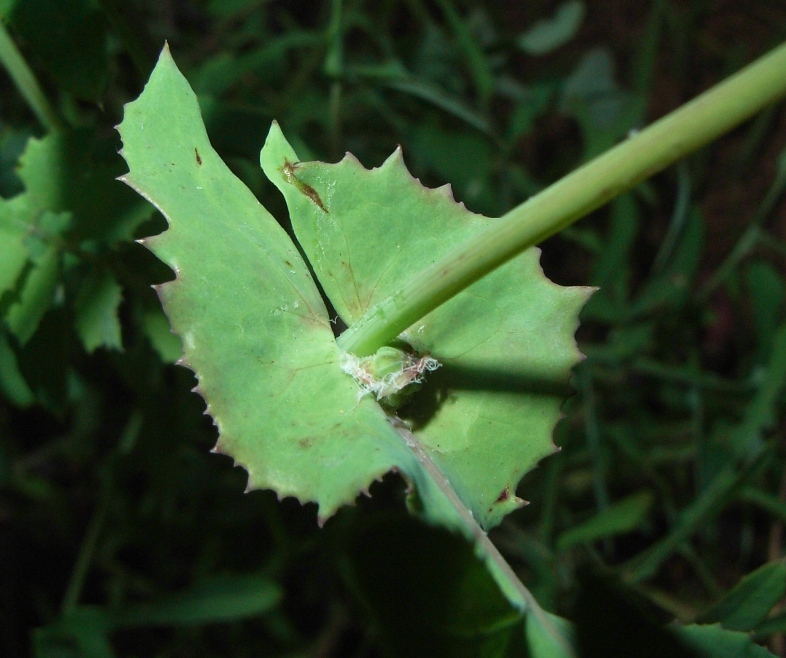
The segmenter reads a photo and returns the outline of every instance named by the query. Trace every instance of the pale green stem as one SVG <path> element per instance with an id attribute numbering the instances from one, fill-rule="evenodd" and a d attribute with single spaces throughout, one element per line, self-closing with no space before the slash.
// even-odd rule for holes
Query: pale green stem
<path id="1" fill-rule="evenodd" d="M 325 72 L 330 78 L 339 79 L 342 74 L 343 68 L 343 29 L 342 25 L 343 15 L 343 0 L 333 0 L 331 6 L 331 13 L 326 35 L 327 45 L 326 59 L 324 64 Z"/>
<path id="2" fill-rule="evenodd" d="M 35 76 L 13 41 L 4 24 L 0 20 L 0 62 L 8 72 L 15 85 L 39 120 L 49 131 L 61 130 L 63 126 L 60 119 L 48 101 Z"/>
<path id="3" fill-rule="evenodd" d="M 484 231 L 406 282 L 400 290 L 376 305 L 339 337 L 338 342 L 343 349 L 361 356 L 372 354 L 380 347 L 390 342 L 414 323 L 470 285 L 526 249 L 543 241 L 632 187 L 733 128 L 786 93 L 786 44 L 783 44 L 733 76 L 640 132 L 633 133 L 625 141 L 572 173 L 495 221 Z"/>
<path id="4" fill-rule="evenodd" d="M 443 472 L 433 461 L 416 436 L 407 428 L 397 424 L 396 428 L 423 468 L 452 505 L 463 524 L 465 531 L 472 535 L 478 556 L 484 562 L 503 593 L 510 603 L 520 611 L 529 615 L 532 621 L 540 627 L 543 633 L 551 638 L 554 644 L 560 651 L 558 655 L 571 658 L 575 655 L 570 641 L 552 621 L 485 533 L 455 491 Z"/>

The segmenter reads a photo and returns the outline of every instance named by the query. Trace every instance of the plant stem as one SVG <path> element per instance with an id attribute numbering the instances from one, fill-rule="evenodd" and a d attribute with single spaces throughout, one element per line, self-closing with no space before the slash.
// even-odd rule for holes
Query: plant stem
<path id="1" fill-rule="evenodd" d="M 0 62 L 8 72 L 15 85 L 39 120 L 49 131 L 63 130 L 63 125 L 59 117 L 47 100 L 35 76 L 13 41 L 4 24 L 0 20 Z"/>
<path id="2" fill-rule="evenodd" d="M 729 254 L 711 276 L 699 290 L 696 297 L 700 301 L 706 301 L 717 288 L 722 285 L 739 264 L 751 251 L 755 247 L 760 244 L 765 233 L 762 227 L 775 208 L 778 201 L 786 188 L 786 150 L 779 157 L 777 170 L 775 179 L 762 202 L 757 209 L 745 231 Z"/>
<path id="3" fill-rule="evenodd" d="M 341 113 L 343 65 L 343 0 L 332 0 L 331 13 L 326 35 L 327 49 L 324 66 L 325 74 L 333 80 L 330 90 L 329 102 L 330 120 L 330 136 L 331 150 L 336 157 L 340 153 L 341 133 Z"/>
<path id="4" fill-rule="evenodd" d="M 418 439 L 406 426 L 396 424 L 396 428 L 421 465 L 453 507 L 463 526 L 463 530 L 474 542 L 477 554 L 484 562 L 506 598 L 514 607 L 530 616 L 531 620 L 541 628 L 542 632 L 552 639 L 554 645 L 560 648 L 562 656 L 574 656 L 570 640 L 565 636 L 540 606 L 535 598 L 518 577 L 512 568 L 479 525 L 468 508 L 463 503 L 440 468 L 435 464 Z"/>
<path id="5" fill-rule="evenodd" d="M 783 44 L 725 81 L 640 132 L 631 134 L 628 139 L 570 174 L 494 222 L 485 230 L 405 283 L 401 289 L 376 305 L 339 337 L 338 342 L 343 349 L 361 356 L 369 355 L 390 342 L 414 323 L 473 283 L 523 251 L 541 242 L 666 167 L 730 130 L 786 93 L 786 44 Z"/>
<path id="6" fill-rule="evenodd" d="M 437 4 L 444 15 L 447 22 L 456 39 L 459 49 L 465 60 L 481 103 L 485 108 L 494 91 L 494 80 L 486 56 L 466 25 L 459 16 L 451 0 L 437 0 Z"/>
<path id="7" fill-rule="evenodd" d="M 91 520 L 79 551 L 75 565 L 61 606 L 61 614 L 66 617 L 78 603 L 93 557 L 109 509 L 110 499 L 108 493 L 105 489 L 99 502 L 98 507 Z"/>

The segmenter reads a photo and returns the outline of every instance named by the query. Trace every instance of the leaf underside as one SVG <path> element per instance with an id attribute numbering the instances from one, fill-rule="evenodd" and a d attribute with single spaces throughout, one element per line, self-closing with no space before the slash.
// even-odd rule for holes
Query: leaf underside
<path id="1" fill-rule="evenodd" d="M 589 288 L 562 288 L 547 280 L 540 269 L 537 249 L 531 249 L 465 290 L 411 327 L 402 337 L 419 353 L 432 355 L 442 364 L 400 414 L 412 422 L 422 443 L 483 527 L 495 526 L 505 515 L 523 503 L 514 495 L 519 479 L 542 458 L 555 450 L 550 436 L 560 416 L 560 406 L 569 393 L 568 374 L 580 357 L 573 338 L 578 312 L 588 298 Z M 484 229 L 493 219 L 475 215 L 454 201 L 449 186 L 433 190 L 425 188 L 406 170 L 400 148 L 377 169 L 367 170 L 350 154 L 337 164 L 317 162 L 299 163 L 296 155 L 275 123 L 260 156 L 264 171 L 285 196 L 295 233 L 330 301 L 347 325 L 359 320 L 371 307 L 394 293 L 408 279 Z"/>
<path id="2" fill-rule="evenodd" d="M 165 49 L 141 97 L 127 106 L 120 131 L 130 172 L 123 179 L 165 214 L 170 229 L 144 243 L 175 271 L 176 279 L 158 288 L 173 329 L 184 342 L 184 363 L 197 372 L 198 387 L 220 432 L 216 450 L 230 455 L 249 472 L 249 488 L 271 488 L 280 495 L 317 503 L 322 521 L 392 469 L 399 472 L 413 485 L 417 506 L 428 519 L 465 532 L 469 516 L 487 530 L 523 503 L 514 494 L 520 478 L 554 448 L 551 435 L 567 393 L 570 368 L 581 358 L 573 339 L 578 313 L 591 291 L 584 288 L 562 288 L 546 280 L 539 267 L 537 250 L 531 249 L 472 286 L 401 335 L 417 354 L 430 354 L 442 364 L 394 419 L 340 367 L 342 354 L 335 341 L 326 307 L 297 249 L 283 229 L 218 157 L 208 141 L 194 93 Z M 350 155 L 337 164 L 301 163 L 275 123 L 262 152 L 263 170 L 285 195 L 295 233 L 329 300 L 348 324 L 430 263 L 495 220 L 474 215 L 453 200 L 448 188 L 427 190 L 407 172 L 399 150 L 378 169 L 366 170 Z"/>

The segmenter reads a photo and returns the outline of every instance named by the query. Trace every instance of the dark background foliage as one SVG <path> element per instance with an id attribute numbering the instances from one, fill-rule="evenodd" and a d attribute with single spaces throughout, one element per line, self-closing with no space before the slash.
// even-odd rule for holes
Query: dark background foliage
<path id="1" fill-rule="evenodd" d="M 163 220 L 114 178 L 125 171 L 114 126 L 143 86 L 165 39 L 199 97 L 210 138 L 224 159 L 286 227 L 285 205 L 258 168 L 258 152 L 275 117 L 304 158 L 335 160 L 350 150 L 367 166 L 377 166 L 400 143 L 412 172 L 430 187 L 448 182 L 472 211 L 498 216 L 577 166 L 736 70 L 786 38 L 786 7 L 781 0 L 586 1 L 340 0 L 1 0 L 0 15 L 67 129 L 36 143 L 46 132 L 3 70 L 0 77 L 0 282 L 18 255 L 25 264 L 0 292 L 0 643 L 7 656 L 505 656 L 525 653 L 520 625 L 463 541 L 406 516 L 402 483 L 393 475 L 319 529 L 314 508 L 264 492 L 244 494 L 245 474 L 209 451 L 217 437 L 188 371 L 175 365 L 179 349 L 150 286 L 172 275 L 133 239 L 162 231 Z M 783 266 L 786 253 L 786 118 L 781 104 L 542 245 L 544 270 L 556 283 L 601 286 L 585 310 L 578 340 L 588 358 L 574 373 L 576 390 L 555 438 L 562 449 L 525 478 L 518 494 L 532 502 L 491 535 L 545 608 L 576 621 L 581 650 L 590 655 L 681 655 L 658 625 L 669 620 L 715 622 L 747 633 L 784 656 L 783 568 L 786 485 L 782 391 L 786 373 Z M 645 619 L 656 629 L 632 640 L 620 631 Z"/>

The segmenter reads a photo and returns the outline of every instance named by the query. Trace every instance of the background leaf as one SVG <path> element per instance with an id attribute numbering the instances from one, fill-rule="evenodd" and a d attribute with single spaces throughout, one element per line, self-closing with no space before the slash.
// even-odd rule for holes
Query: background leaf
<path id="1" fill-rule="evenodd" d="M 584 523 L 565 531 L 557 540 L 557 550 L 565 550 L 577 544 L 591 542 L 632 531 L 640 526 L 647 517 L 653 503 L 653 497 L 650 491 L 642 491 L 623 499 L 599 513 Z"/>
<path id="2" fill-rule="evenodd" d="M 586 9 L 584 2 L 580 0 L 571 0 L 561 4 L 551 19 L 538 22 L 526 32 L 518 37 L 517 44 L 522 50 L 532 55 L 544 55 L 558 48 L 571 40 L 575 35 L 581 25 Z"/>
<path id="3" fill-rule="evenodd" d="M 81 100 L 99 102 L 103 96 L 108 80 L 108 55 L 106 22 L 95 0 L 59 0 L 53 3 L 46 0 L 6 0 L 0 8 L 4 17 L 30 48 L 35 58 L 45 67 L 61 86 Z"/>
<path id="4" fill-rule="evenodd" d="M 119 306 L 122 300 L 122 292 L 119 285 L 110 273 L 97 273 L 87 280 L 86 284 L 82 289 L 75 303 L 76 317 L 76 328 L 87 352 L 91 352 L 100 346 L 117 349 L 122 348 L 121 328 L 117 314 Z"/>
<path id="5" fill-rule="evenodd" d="M 724 629 L 719 625 L 691 625 L 677 630 L 677 634 L 684 643 L 698 652 L 698 655 L 704 658 L 770 658 L 775 655 L 763 647 L 756 645 L 747 634 Z"/>
<path id="6" fill-rule="evenodd" d="M 781 602 L 786 594 L 786 566 L 779 562 L 764 565 L 746 576 L 719 601 L 701 615 L 697 621 L 711 624 L 719 621 L 725 629 L 748 632 L 752 630 L 769 615 L 774 606 Z"/>
<path id="7" fill-rule="evenodd" d="M 109 141 L 99 141 L 90 131 L 77 130 L 64 133 L 54 133 L 41 139 L 31 139 L 21 160 L 20 175 L 33 208 L 40 208 L 55 212 L 72 211 L 74 218 L 71 235 L 77 239 L 95 240 L 105 243 L 131 239 L 137 226 L 150 217 L 150 207 L 142 202 L 116 179 L 123 171 L 122 163 L 116 160 L 116 145 Z"/>
<path id="8" fill-rule="evenodd" d="M 282 595 L 280 587 L 265 574 L 218 575 L 195 583 L 187 590 L 153 601 L 129 606 L 109 612 L 110 625 L 118 628 L 153 625 L 174 626 L 183 626 L 232 621 L 255 616 L 268 612 L 280 603 Z"/>
<path id="9" fill-rule="evenodd" d="M 396 656 L 506 656 L 521 655 L 521 617 L 502 596 L 487 570 L 474 558 L 472 549 L 463 539 L 440 529 L 431 528 L 411 519 L 383 515 L 368 524 L 352 537 L 348 548 L 346 576 L 383 639 Z M 384 587 L 382 583 L 397 583 L 395 588 Z M 441 559 L 439 555 L 450 555 L 448 560 Z"/>
<path id="10" fill-rule="evenodd" d="M 60 256 L 55 246 L 50 246 L 32 261 L 32 266 L 23 283 L 17 300 L 11 304 L 7 312 L 8 327 L 22 344 L 26 343 L 34 334 L 43 315 L 49 308 L 53 301 L 60 273 Z"/>

